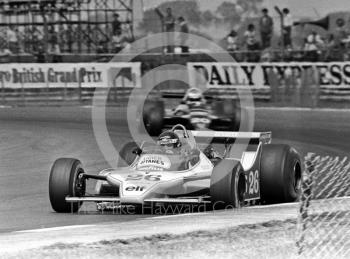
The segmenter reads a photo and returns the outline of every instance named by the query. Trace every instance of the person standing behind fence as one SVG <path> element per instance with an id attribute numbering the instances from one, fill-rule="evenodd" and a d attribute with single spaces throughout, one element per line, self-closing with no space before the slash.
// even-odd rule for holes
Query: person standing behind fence
<path id="1" fill-rule="evenodd" d="M 321 54 L 321 50 L 324 44 L 324 43 L 321 37 L 316 31 L 312 31 L 310 35 L 306 38 L 306 42 L 304 48 L 306 52 L 305 59 L 305 61 L 315 62 L 319 61 L 319 58 Z"/>
<path id="2" fill-rule="evenodd" d="M 48 32 L 49 33 L 48 38 L 48 50 L 50 53 L 57 54 L 57 55 L 60 54 L 60 50 L 58 42 L 58 36 L 56 31 L 54 27 L 55 26 L 50 26 Z"/>
<path id="3" fill-rule="evenodd" d="M 71 24 L 69 24 L 68 23 L 67 28 L 65 32 L 65 35 L 67 47 L 67 51 L 70 53 L 74 52 L 73 51 L 74 37 L 74 32 L 73 28 Z"/>
<path id="4" fill-rule="evenodd" d="M 293 19 L 288 8 L 284 8 L 282 12 L 283 12 L 283 35 L 284 45 L 285 47 L 290 46 L 292 45 L 292 41 L 291 36 L 292 33 Z"/>
<path id="5" fill-rule="evenodd" d="M 6 33 L 9 49 L 12 53 L 17 53 L 18 51 L 18 38 L 15 30 L 13 26 L 10 26 L 7 31 Z"/>
<path id="6" fill-rule="evenodd" d="M 273 20 L 268 14 L 268 9 L 264 8 L 262 11 L 263 15 L 260 19 L 260 29 L 262 45 L 262 49 L 265 49 L 270 47 L 271 45 L 271 40 L 273 32 Z"/>
<path id="7" fill-rule="evenodd" d="M 161 11 L 157 8 L 155 8 L 155 10 L 161 20 L 162 24 L 162 31 L 165 32 L 174 32 L 175 30 L 175 18 L 172 13 L 172 9 L 171 8 L 167 8 L 166 11 L 166 16 L 163 15 Z M 172 46 L 174 41 L 168 33 L 166 37 L 167 45 L 167 51 L 168 53 L 172 53 L 174 48 Z"/>
<path id="8" fill-rule="evenodd" d="M 231 32 L 227 35 L 226 39 L 227 47 L 227 51 L 232 52 L 237 51 L 238 49 L 238 35 L 236 31 L 235 30 L 231 30 Z"/>
<path id="9" fill-rule="evenodd" d="M 122 34 L 122 27 L 121 29 L 122 24 L 119 20 L 119 15 L 120 14 L 116 13 L 114 15 L 114 20 L 112 22 L 112 31 L 113 35 Z"/>
<path id="10" fill-rule="evenodd" d="M 113 53 L 117 53 L 121 51 L 123 48 L 123 37 L 121 33 L 121 31 L 116 31 L 116 33 L 117 34 L 113 35 L 112 40 Z"/>
<path id="11" fill-rule="evenodd" d="M 188 25 L 184 18 L 182 16 L 178 18 L 179 27 L 179 31 L 183 34 L 180 35 L 180 42 L 181 52 L 183 53 L 187 53 L 189 52 L 189 48 L 187 44 L 189 30 Z"/>
<path id="12" fill-rule="evenodd" d="M 254 24 L 249 24 L 246 32 L 244 33 L 245 41 L 248 53 L 247 54 L 246 61 L 251 62 L 255 62 L 259 61 L 259 53 L 256 53 L 259 51 L 260 47 L 260 45 L 258 41 L 257 42 L 257 37 L 255 28 Z"/>

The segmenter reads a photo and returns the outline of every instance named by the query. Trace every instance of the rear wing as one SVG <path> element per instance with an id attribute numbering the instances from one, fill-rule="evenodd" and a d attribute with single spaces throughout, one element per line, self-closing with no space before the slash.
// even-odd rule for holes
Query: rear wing
<path id="1" fill-rule="evenodd" d="M 271 143 L 271 139 L 272 133 L 270 132 L 236 132 L 214 131 L 191 131 L 192 134 L 196 140 L 198 142 L 210 140 L 211 143 L 232 143 L 236 141 L 237 140 L 247 140 L 260 143 L 267 144 Z"/>

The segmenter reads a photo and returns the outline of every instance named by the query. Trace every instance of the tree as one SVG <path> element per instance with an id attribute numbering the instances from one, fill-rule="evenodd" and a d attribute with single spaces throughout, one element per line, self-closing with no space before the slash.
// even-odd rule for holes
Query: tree
<path id="1" fill-rule="evenodd" d="M 240 23 L 241 21 L 241 16 L 239 12 L 238 11 L 237 5 L 234 3 L 228 2 L 224 2 L 217 8 L 216 12 L 219 16 L 220 15 L 224 22 L 229 23 L 231 24 L 229 25 L 234 25 Z"/>
<path id="2" fill-rule="evenodd" d="M 201 15 L 201 25 L 204 25 L 205 26 L 210 24 L 215 20 L 217 19 L 215 15 L 209 10 L 204 11 Z"/>
<path id="3" fill-rule="evenodd" d="M 202 12 L 200 10 L 197 2 L 193 1 L 175 0 L 177 1 L 173 1 L 162 3 L 158 7 L 165 16 L 166 8 L 171 8 L 175 17 L 183 16 L 191 25 L 195 26 L 199 26 L 201 23 Z M 159 18 L 153 8 L 144 12 L 144 17 L 140 24 L 139 23 L 139 28 L 145 32 L 161 32 L 161 22 Z"/>

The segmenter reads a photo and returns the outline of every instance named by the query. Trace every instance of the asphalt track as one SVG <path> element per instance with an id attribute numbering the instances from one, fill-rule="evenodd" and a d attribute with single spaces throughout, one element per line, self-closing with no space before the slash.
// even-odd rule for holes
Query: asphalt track
<path id="1" fill-rule="evenodd" d="M 89 108 L 35 108 L 4 108 L 0 109 L 0 206 L 0 233 L 31 229 L 73 225 L 92 224 L 102 222 L 116 222 L 131 221 L 137 218 L 150 217 L 150 215 L 101 215 L 96 213 L 82 214 L 59 214 L 52 211 L 48 197 L 48 181 L 50 168 L 55 159 L 59 157 L 75 157 L 80 159 L 89 173 L 94 173 L 108 166 L 96 144 L 91 123 L 91 112 Z M 293 145 L 303 156 L 308 152 L 313 152 L 324 155 L 339 156 L 347 156 L 349 151 L 350 127 L 349 111 L 323 111 L 260 109 L 256 111 L 256 118 L 255 131 L 272 130 L 274 143 L 287 143 Z M 129 140 L 128 127 L 119 108 L 113 108 L 108 111 L 108 126 L 110 135 L 115 145 L 121 145 Z"/>

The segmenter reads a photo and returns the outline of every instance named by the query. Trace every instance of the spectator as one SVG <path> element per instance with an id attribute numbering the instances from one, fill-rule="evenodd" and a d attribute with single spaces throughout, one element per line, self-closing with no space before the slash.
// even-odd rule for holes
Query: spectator
<path id="1" fill-rule="evenodd" d="M 33 27 L 32 34 L 32 52 L 38 53 L 39 49 L 43 49 L 43 34 L 39 29 L 38 27 Z"/>
<path id="2" fill-rule="evenodd" d="M 10 26 L 8 29 L 6 34 L 8 43 L 9 49 L 12 53 L 18 53 L 18 39 L 17 34 L 13 26 Z"/>
<path id="3" fill-rule="evenodd" d="M 55 26 L 50 26 L 48 32 L 48 51 L 55 54 L 60 54 L 60 50 L 58 42 L 58 36 L 56 31 L 54 27 Z"/>
<path id="4" fill-rule="evenodd" d="M 260 31 L 261 35 L 262 47 L 264 49 L 269 48 L 271 45 L 271 40 L 273 33 L 273 20 L 268 14 L 268 9 L 264 8 L 262 11 L 263 15 L 260 19 Z"/>
<path id="5" fill-rule="evenodd" d="M 175 29 L 175 19 L 172 13 L 172 9 L 171 8 L 167 8 L 166 11 L 167 15 L 166 15 L 164 20 L 165 30 L 167 32 L 173 32 Z"/>
<path id="6" fill-rule="evenodd" d="M 312 31 L 310 35 L 306 38 L 305 49 L 306 53 L 305 57 L 306 61 L 316 62 L 319 61 L 319 57 L 321 53 L 321 49 L 322 49 L 324 43 L 320 36 L 316 31 Z"/>
<path id="7" fill-rule="evenodd" d="M 103 54 L 108 53 L 108 48 L 106 42 L 101 40 L 102 41 L 99 41 L 97 45 L 96 52 L 99 54 Z"/>
<path id="8" fill-rule="evenodd" d="M 336 44 L 334 34 L 330 34 L 327 39 L 326 39 L 324 48 L 325 50 L 325 61 L 329 62 L 334 61 L 341 60 L 340 58 L 338 59 L 340 52 L 339 48 Z"/>
<path id="9" fill-rule="evenodd" d="M 172 9 L 171 8 L 167 8 L 166 11 L 166 16 L 163 15 L 161 11 L 157 8 L 155 10 L 161 20 L 162 24 L 162 31 L 165 32 L 174 32 L 175 28 L 175 19 L 172 13 Z M 170 34 L 167 34 L 166 38 L 167 42 L 167 51 L 168 53 L 172 53 L 174 48 L 173 47 L 174 39 L 172 39 Z"/>
<path id="10" fill-rule="evenodd" d="M 42 44 L 41 44 L 37 46 L 37 51 L 34 52 L 34 56 L 35 55 L 37 60 L 35 61 L 38 63 L 45 63 L 46 61 L 45 53 L 44 48 Z"/>
<path id="11" fill-rule="evenodd" d="M 58 27 L 58 33 L 57 31 L 58 39 L 58 43 L 60 51 L 63 52 L 65 51 L 66 38 L 65 37 L 65 29 L 63 24 L 59 24 Z"/>
<path id="12" fill-rule="evenodd" d="M 334 36 L 335 44 L 339 46 L 340 48 L 344 49 L 345 45 L 344 42 L 347 38 L 348 34 L 346 28 L 345 29 L 345 24 L 344 19 L 340 18 L 339 17 L 336 21 L 336 27 L 334 32 Z"/>
<path id="13" fill-rule="evenodd" d="M 260 46 L 258 40 L 257 42 L 257 37 L 255 28 L 254 24 L 249 24 L 246 32 L 244 33 L 245 41 L 248 53 L 247 54 L 247 61 L 250 62 L 257 62 L 259 59 L 259 53 L 256 53 L 260 50 Z"/>
<path id="14" fill-rule="evenodd" d="M 227 35 L 226 39 L 227 45 L 227 49 L 229 52 L 233 52 L 238 50 L 238 35 L 236 31 L 235 30 L 231 30 L 231 32 Z"/>
<path id="15" fill-rule="evenodd" d="M 29 27 L 25 27 L 24 30 L 24 35 L 23 42 L 24 52 L 29 53 L 30 53 L 32 48 L 31 45 L 31 41 L 32 35 L 31 31 Z"/>
<path id="16" fill-rule="evenodd" d="M 284 46 L 286 46 L 287 47 L 292 45 L 291 34 L 292 33 L 293 19 L 288 8 L 284 8 L 282 12 L 283 12 L 283 38 Z"/>
<path id="17" fill-rule="evenodd" d="M 114 15 L 114 20 L 112 22 L 112 31 L 113 35 L 121 34 L 122 32 L 122 24 L 119 20 L 119 15 L 120 14 L 116 13 Z"/>
<path id="18" fill-rule="evenodd" d="M 67 28 L 65 31 L 65 40 L 67 47 L 67 52 L 71 53 L 73 52 L 74 36 L 74 32 L 73 28 L 71 24 L 69 24 L 68 23 Z"/>
<path id="19" fill-rule="evenodd" d="M 180 36 L 180 42 L 181 52 L 183 53 L 187 53 L 189 52 L 189 48 L 187 44 L 189 30 L 188 25 L 184 18 L 183 17 L 179 17 L 178 20 L 179 26 L 179 30 L 182 34 Z"/>
<path id="20" fill-rule="evenodd" d="M 23 53 L 24 51 L 24 43 L 25 37 L 23 31 L 20 31 L 19 28 L 16 28 L 15 31 L 18 41 L 17 49 L 19 53 Z"/>
<path id="21" fill-rule="evenodd" d="M 114 53 L 116 53 L 120 52 L 123 48 L 123 38 L 121 32 L 118 32 L 117 30 L 117 34 L 113 35 L 112 40 L 112 48 Z"/>

